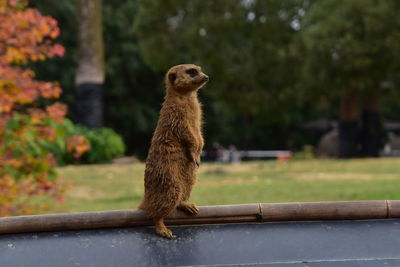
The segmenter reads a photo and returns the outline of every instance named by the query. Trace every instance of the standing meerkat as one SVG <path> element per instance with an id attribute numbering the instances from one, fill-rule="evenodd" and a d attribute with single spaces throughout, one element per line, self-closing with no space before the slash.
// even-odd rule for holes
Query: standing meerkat
<path id="1" fill-rule="evenodd" d="M 157 126 L 152 139 L 146 162 L 144 182 L 145 188 L 144 198 L 139 208 L 145 210 L 149 216 L 153 218 L 157 232 L 161 237 L 174 238 L 173 233 L 164 225 L 164 218 L 176 208 L 180 209 L 192 215 L 198 214 L 198 208 L 193 204 L 187 203 L 196 179 L 196 174 L 200 161 L 200 156 L 204 143 L 201 131 L 202 117 L 201 106 L 197 98 L 198 90 L 210 79 L 202 71 L 200 67 L 192 64 L 185 64 L 172 67 L 167 73 L 165 78 L 166 94 L 159 116 Z"/>

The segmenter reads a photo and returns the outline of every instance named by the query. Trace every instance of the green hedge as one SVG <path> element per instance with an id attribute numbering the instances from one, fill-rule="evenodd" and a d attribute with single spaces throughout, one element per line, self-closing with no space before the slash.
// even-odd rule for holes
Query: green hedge
<path id="1" fill-rule="evenodd" d="M 74 125 L 70 120 L 66 119 L 63 122 L 62 127 L 68 135 L 81 135 L 87 138 L 90 143 L 91 148 L 83 156 L 77 160 L 69 153 L 64 153 L 66 144 L 63 138 L 57 140 L 56 144 L 48 147 L 49 151 L 53 152 L 57 158 L 58 165 L 75 164 L 83 163 L 87 164 L 102 163 L 109 163 L 115 158 L 124 155 L 125 151 L 125 145 L 121 136 L 112 129 L 106 127 L 95 129 L 90 129 L 86 127 Z"/>

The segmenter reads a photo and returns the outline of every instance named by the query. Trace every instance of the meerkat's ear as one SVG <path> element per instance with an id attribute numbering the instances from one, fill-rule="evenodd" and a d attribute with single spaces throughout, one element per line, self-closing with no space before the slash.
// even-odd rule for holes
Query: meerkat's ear
<path id="1" fill-rule="evenodd" d="M 168 76 L 168 80 L 173 84 L 174 84 L 177 77 L 176 73 L 169 73 Z"/>

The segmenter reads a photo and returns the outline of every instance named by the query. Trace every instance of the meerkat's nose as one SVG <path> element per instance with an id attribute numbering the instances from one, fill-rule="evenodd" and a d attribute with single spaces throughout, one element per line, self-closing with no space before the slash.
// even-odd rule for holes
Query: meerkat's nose
<path id="1" fill-rule="evenodd" d="M 208 81 L 209 79 L 209 77 L 205 75 L 204 78 L 205 81 Z"/>

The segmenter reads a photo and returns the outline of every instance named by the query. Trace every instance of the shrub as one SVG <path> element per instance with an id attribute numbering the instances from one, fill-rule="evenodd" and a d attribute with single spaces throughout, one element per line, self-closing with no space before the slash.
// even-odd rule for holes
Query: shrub
<path id="1" fill-rule="evenodd" d="M 109 162 L 113 159 L 124 154 L 125 150 L 125 146 L 121 136 L 116 133 L 113 129 L 108 128 L 90 129 L 83 127 L 78 127 L 78 134 L 79 134 L 85 137 L 89 140 L 92 148 L 83 155 L 82 160 L 86 163 L 105 163 Z"/>
<path id="2" fill-rule="evenodd" d="M 123 155 L 125 151 L 125 145 L 121 136 L 112 129 L 104 127 L 103 128 L 93 129 L 81 126 L 76 126 L 68 119 L 64 119 L 60 126 L 61 128 L 57 136 L 57 142 L 46 144 L 46 149 L 54 154 L 57 159 L 57 165 L 62 166 L 68 164 L 89 163 L 87 164 L 104 163 L 109 163 L 115 158 Z"/>

